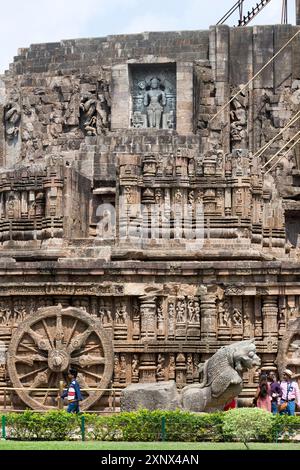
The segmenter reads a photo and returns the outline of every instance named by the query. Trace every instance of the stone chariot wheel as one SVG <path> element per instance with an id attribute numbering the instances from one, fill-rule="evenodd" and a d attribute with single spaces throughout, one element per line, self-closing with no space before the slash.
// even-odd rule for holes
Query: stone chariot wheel
<path id="1" fill-rule="evenodd" d="M 8 349 L 7 360 L 8 373 L 13 387 L 18 388 L 17 393 L 23 402 L 33 409 L 49 409 L 57 408 L 57 392 L 49 390 L 58 387 L 61 380 L 66 381 L 66 375 L 68 368 L 73 367 L 78 371 L 78 380 L 82 389 L 97 389 L 92 391 L 83 391 L 83 400 L 81 404 L 81 409 L 87 409 L 97 402 L 104 392 L 103 389 L 107 388 L 113 374 L 113 349 L 111 337 L 98 320 L 88 314 L 83 309 L 70 307 L 63 309 L 61 305 L 52 307 L 40 308 L 36 313 L 22 323 L 13 334 L 11 342 Z M 38 390 L 30 390 L 31 387 Z"/>

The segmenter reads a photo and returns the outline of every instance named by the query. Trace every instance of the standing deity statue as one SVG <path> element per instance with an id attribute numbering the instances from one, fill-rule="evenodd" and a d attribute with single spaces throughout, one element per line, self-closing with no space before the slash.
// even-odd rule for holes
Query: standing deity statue
<path id="1" fill-rule="evenodd" d="M 148 127 L 157 129 L 161 128 L 161 120 L 164 108 L 167 102 L 165 93 L 160 87 L 160 81 L 157 77 L 153 77 L 150 81 L 150 90 L 145 91 L 144 100 L 144 104 L 147 108 L 148 122 Z"/>

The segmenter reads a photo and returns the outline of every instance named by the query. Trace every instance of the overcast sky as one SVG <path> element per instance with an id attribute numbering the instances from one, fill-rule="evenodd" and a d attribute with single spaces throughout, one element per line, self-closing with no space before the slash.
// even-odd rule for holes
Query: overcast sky
<path id="1" fill-rule="evenodd" d="M 64 39 L 84 37 L 99 37 L 111 34 L 132 33 L 152 31 L 207 29 L 218 21 L 229 8 L 236 3 L 236 0 L 110 0 L 16 0 L 12 1 L 0 0 L 0 74 L 4 71 L 13 60 L 13 56 L 17 55 L 18 48 L 27 47 L 31 44 L 36 43 L 58 41 Z M 282 0 L 272 0 L 256 18 L 250 24 L 278 24 L 281 20 L 281 8 Z M 294 11 L 295 0 L 288 0 L 289 8 L 289 23 L 295 24 Z M 257 0 L 245 0 L 244 4 L 246 12 L 256 5 Z M 238 13 L 226 23 L 232 26 L 237 22 Z"/>

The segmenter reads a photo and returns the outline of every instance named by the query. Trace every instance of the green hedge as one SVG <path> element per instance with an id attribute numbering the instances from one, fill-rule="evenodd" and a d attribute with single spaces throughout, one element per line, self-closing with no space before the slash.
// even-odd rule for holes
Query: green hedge
<path id="1" fill-rule="evenodd" d="M 251 441 L 258 441 L 271 442 L 279 439 L 290 440 L 300 433 L 300 417 L 274 416 L 267 412 L 256 408 L 240 408 L 224 412 L 205 414 L 200 414 L 181 411 L 166 411 L 158 410 L 154 411 L 142 410 L 135 412 L 124 412 L 112 415 L 83 414 L 77 415 L 69 414 L 65 411 L 52 411 L 44 413 L 39 413 L 28 410 L 22 413 L 12 413 L 6 414 L 6 433 L 8 439 L 29 440 L 66 440 L 81 439 L 81 425 L 83 416 L 85 423 L 85 439 L 90 440 L 117 441 L 157 441 L 161 440 L 194 442 L 207 441 L 240 441 L 245 443 Z"/>

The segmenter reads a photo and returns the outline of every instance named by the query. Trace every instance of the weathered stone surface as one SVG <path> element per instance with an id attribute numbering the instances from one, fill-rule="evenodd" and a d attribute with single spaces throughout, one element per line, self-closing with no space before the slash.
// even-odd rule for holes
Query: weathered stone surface
<path id="1" fill-rule="evenodd" d="M 279 350 L 297 375 L 300 371 L 294 349 L 297 344 L 292 322 L 300 317 L 299 274 L 300 236 L 300 156 L 298 143 L 293 149 L 289 141 L 298 131 L 298 119 L 281 132 L 298 110 L 300 101 L 299 36 L 246 90 L 242 87 L 258 70 L 297 30 L 295 26 L 277 25 L 248 28 L 211 27 L 209 31 L 158 32 L 63 41 L 49 44 L 35 44 L 21 51 L 0 81 L 0 340 L 8 348 L 14 331 L 41 307 L 56 306 L 82 308 L 111 333 L 114 353 L 111 383 L 115 390 L 103 395 L 93 407 L 108 410 L 119 407 L 120 390 L 131 384 L 175 381 L 178 389 L 198 384 L 198 366 L 210 358 L 221 346 L 255 337 L 263 368 L 273 367 Z M 258 374 L 250 370 L 244 377 L 243 401 L 252 397 L 257 384 Z M 17 372 L 26 387 L 35 379 L 26 363 L 18 363 Z M 6 364 L 0 364 L 0 408 L 4 399 L 3 387 L 11 384 Z M 101 382 L 101 367 L 94 364 L 90 370 L 90 383 Z M 16 394 L 12 398 L 7 395 L 7 407 L 25 407 Z M 151 127 L 149 117 L 156 107 L 156 97 L 159 126 Z M 159 89 L 149 97 L 153 77 L 159 78 Z M 45 407 L 55 406 L 48 393 L 45 397 Z M 214 117 L 232 97 L 232 103 Z M 40 323 L 40 335 L 48 335 Z M 283 350 L 280 346 L 283 337 L 287 347 Z M 258 152 L 269 141 L 271 146 Z M 32 337 L 30 348 L 36 347 Z"/>
<path id="2" fill-rule="evenodd" d="M 174 410 L 180 406 L 179 401 L 179 396 L 177 390 L 175 381 L 164 382 L 164 381 L 153 384 L 145 383 L 133 384 L 125 388 L 122 393 L 120 405 L 122 411 L 131 411 L 138 410 L 139 408 L 151 410 L 159 409 L 166 410 Z"/>
<path id="3" fill-rule="evenodd" d="M 226 404 L 239 395 L 243 387 L 243 373 L 248 371 L 254 367 L 258 368 L 262 362 L 256 354 L 256 348 L 253 340 L 248 340 L 235 343 L 221 348 L 210 358 L 204 364 L 200 369 L 203 373 L 203 379 L 201 383 L 190 385 L 184 388 L 181 393 L 182 408 L 192 411 L 208 411 L 222 410 Z"/>

